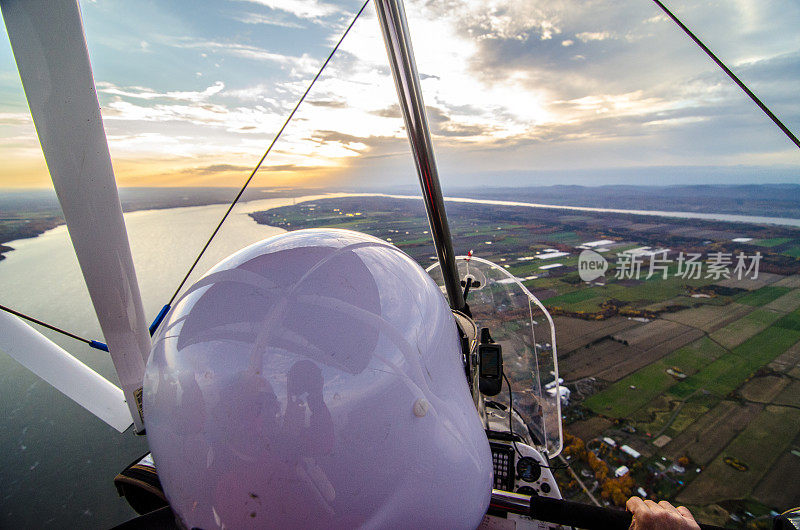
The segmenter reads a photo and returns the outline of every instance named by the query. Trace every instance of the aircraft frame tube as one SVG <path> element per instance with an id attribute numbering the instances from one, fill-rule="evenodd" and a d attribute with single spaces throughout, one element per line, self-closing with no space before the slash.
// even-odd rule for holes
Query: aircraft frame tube
<path id="1" fill-rule="evenodd" d="M 416 168 L 420 182 L 432 235 L 441 267 L 448 299 L 452 309 L 463 310 L 465 303 L 457 270 L 451 235 L 447 218 L 424 104 L 407 22 L 402 0 L 375 0 L 375 5 L 399 99 Z"/>
<path id="2" fill-rule="evenodd" d="M 125 431 L 131 424 L 131 419 L 122 390 L 17 317 L 0 311 L 0 349 L 28 369 L 81 406 L 120 432 Z"/>
<path id="3" fill-rule="evenodd" d="M 24 89 L 42 148 L 88 290 L 137 431 L 144 429 L 141 411 L 141 386 L 151 344 L 104 129 L 78 4 L 76 0 L 1 0 L 0 5 Z"/>

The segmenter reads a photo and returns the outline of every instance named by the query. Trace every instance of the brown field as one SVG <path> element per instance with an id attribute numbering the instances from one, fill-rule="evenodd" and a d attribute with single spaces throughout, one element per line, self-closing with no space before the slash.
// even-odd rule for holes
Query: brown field
<path id="1" fill-rule="evenodd" d="M 559 369 L 566 381 L 570 381 L 593 376 L 612 382 L 617 381 L 635 371 L 646 366 L 679 348 L 703 336 L 702 331 L 678 323 L 662 320 L 656 320 L 639 326 L 629 327 L 613 334 L 614 340 L 607 339 L 587 347 L 579 347 L 559 359 Z M 595 334 L 600 337 L 610 333 Z M 621 343 L 624 339 L 629 345 Z"/>
<path id="2" fill-rule="evenodd" d="M 778 282 L 786 277 L 776 274 L 759 272 L 757 279 L 744 278 L 740 279 L 734 277 L 718 282 L 717 285 L 734 288 L 745 289 L 751 291 Z"/>
<path id="3" fill-rule="evenodd" d="M 665 224 L 641 223 L 631 223 L 625 227 L 629 230 L 639 232 L 648 232 L 665 231 L 665 229 L 669 228 L 669 225 Z"/>
<path id="4" fill-rule="evenodd" d="M 622 361 L 598 373 L 598 377 L 613 382 L 617 381 L 631 373 L 650 364 L 676 350 L 702 337 L 704 333 L 700 330 L 681 326 L 682 330 L 675 330 L 675 334 L 664 333 L 653 337 L 645 343 L 646 338 L 639 344 L 639 348 L 649 347 L 640 354 L 627 357 Z M 658 341 L 666 337 L 666 340 Z"/>
<path id="5" fill-rule="evenodd" d="M 604 431 L 613 425 L 612 421 L 596 416 L 585 420 L 582 420 L 572 423 L 565 427 L 565 431 L 586 441 L 588 441 L 598 436 Z"/>
<path id="6" fill-rule="evenodd" d="M 752 379 L 745 384 L 740 390 L 741 395 L 747 400 L 759 403 L 773 403 L 776 397 L 789 384 L 790 380 L 785 377 L 774 375 L 767 375 L 769 376 L 757 377 Z"/>
<path id="7" fill-rule="evenodd" d="M 800 288 L 800 275 L 791 276 L 785 277 L 774 284 L 776 286 L 788 287 L 793 288 Z"/>
<path id="8" fill-rule="evenodd" d="M 628 358 L 641 356 L 643 352 L 638 348 L 627 346 L 612 340 L 606 340 L 586 348 L 580 348 L 575 350 L 563 359 L 559 359 L 559 372 L 566 381 L 572 381 L 588 377 L 597 376 L 600 372 L 623 362 Z"/>
<path id="9" fill-rule="evenodd" d="M 558 346 L 559 360 L 566 357 L 568 353 L 606 335 L 612 335 L 629 328 L 642 325 L 641 323 L 621 317 L 616 317 L 601 321 L 589 321 L 568 317 L 558 316 L 553 319 L 558 339 Z"/>
<path id="10" fill-rule="evenodd" d="M 718 306 L 706 305 L 670 314 L 665 315 L 661 318 L 700 329 L 710 333 L 742 317 L 754 309 L 752 307 L 736 303 L 732 303 L 724 306 Z"/>
<path id="11" fill-rule="evenodd" d="M 755 486 L 785 452 L 800 430 L 800 410 L 769 405 L 714 459 L 695 480 L 690 483 L 677 497 L 678 502 L 692 504 L 706 504 L 726 499 L 745 499 L 753 490 Z M 723 462 L 723 456 L 731 456 L 745 463 L 748 467 L 747 471 L 739 471 Z"/>
<path id="12" fill-rule="evenodd" d="M 723 401 L 688 427 L 671 441 L 665 448 L 665 455 L 673 459 L 686 455 L 695 462 L 704 465 L 711 461 L 749 422 L 759 414 L 763 407 L 755 404 L 741 405 L 731 401 Z"/>
<path id="13" fill-rule="evenodd" d="M 800 288 L 787 293 L 784 295 L 763 306 L 764 308 L 786 313 L 790 312 L 796 309 L 800 306 Z"/>
<path id="14" fill-rule="evenodd" d="M 754 489 L 753 496 L 758 501 L 782 511 L 800 505 L 800 487 L 797 487 L 797 482 L 800 475 L 800 457 L 794 455 L 787 451 L 775 463 L 769 471 Z M 800 436 L 791 443 L 794 448 L 800 448 Z"/>
<path id="15" fill-rule="evenodd" d="M 715 240 L 719 241 L 730 240 L 739 236 L 740 234 L 734 232 L 722 230 L 706 229 L 699 229 L 695 228 L 685 233 L 690 236 L 701 239 Z"/>
<path id="16" fill-rule="evenodd" d="M 627 341 L 631 346 L 653 345 L 663 342 L 674 336 L 690 329 L 688 326 L 662 319 L 658 319 L 638 327 L 620 332 L 615 334 L 615 338 Z"/>
<path id="17" fill-rule="evenodd" d="M 667 308 L 678 305 L 688 307 L 687 303 L 687 298 L 684 296 L 679 296 L 677 297 L 658 301 L 644 306 L 643 309 L 649 311 L 660 311 Z M 663 316 L 668 316 L 668 314 Z"/>
<path id="18" fill-rule="evenodd" d="M 791 406 L 800 408 L 800 380 L 793 379 L 790 384 L 783 389 L 783 391 L 774 398 L 773 403 L 783 405 Z"/>

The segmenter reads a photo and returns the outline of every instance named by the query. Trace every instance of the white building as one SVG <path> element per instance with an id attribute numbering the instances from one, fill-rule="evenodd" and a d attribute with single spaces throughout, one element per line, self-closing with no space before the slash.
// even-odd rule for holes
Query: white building
<path id="1" fill-rule="evenodd" d="M 565 387 L 561 386 L 556 389 L 555 387 L 547 390 L 548 396 L 555 397 L 557 391 L 559 396 L 562 406 L 568 406 L 569 400 L 571 393 L 569 389 Z"/>
<path id="2" fill-rule="evenodd" d="M 558 378 L 558 381 L 552 381 L 549 383 L 545 384 L 545 389 L 548 390 L 555 387 L 556 385 L 560 385 L 563 384 L 564 380 L 563 378 Z"/>
<path id="3" fill-rule="evenodd" d="M 638 459 L 641 455 L 640 453 L 627 445 L 622 445 L 620 448 L 621 451 L 627 454 L 636 459 Z"/>
<path id="4" fill-rule="evenodd" d="M 614 243 L 614 241 L 605 239 L 606 240 L 600 240 L 596 241 L 586 242 L 582 244 L 582 247 L 586 247 L 591 248 L 595 247 L 606 246 Z"/>
<path id="5" fill-rule="evenodd" d="M 541 254 L 535 256 L 536 260 L 537 259 L 545 260 L 567 256 L 570 254 L 567 252 L 563 252 L 555 250 L 553 251 Z M 553 250 L 552 248 L 547 250 Z"/>
<path id="6" fill-rule="evenodd" d="M 615 474 L 616 477 L 621 477 L 623 476 L 629 472 L 629 468 L 628 467 L 623 465 L 616 469 Z"/>

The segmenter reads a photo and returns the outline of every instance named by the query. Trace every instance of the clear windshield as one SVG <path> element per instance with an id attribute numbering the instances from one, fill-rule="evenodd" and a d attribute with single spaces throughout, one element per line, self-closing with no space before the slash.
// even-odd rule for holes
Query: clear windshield
<path id="1" fill-rule="evenodd" d="M 552 458 L 561 452 L 562 439 L 556 344 L 552 320 L 539 301 L 512 275 L 502 267 L 481 258 L 460 256 L 457 261 L 460 279 L 472 278 L 473 284 L 466 299 L 478 328 L 489 328 L 492 338 L 502 345 L 504 372 L 510 382 L 513 393 L 513 407 L 528 427 L 535 444 Z M 444 292 L 441 270 L 438 262 L 427 269 L 432 278 L 438 283 Z M 501 393 L 493 397 L 493 401 L 509 406 L 509 393 L 505 387 Z"/>

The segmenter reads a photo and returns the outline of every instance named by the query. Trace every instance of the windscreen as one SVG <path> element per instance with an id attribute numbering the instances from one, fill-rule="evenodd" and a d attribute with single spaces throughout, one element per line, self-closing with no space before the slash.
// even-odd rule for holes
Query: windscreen
<path id="1" fill-rule="evenodd" d="M 502 346 L 504 375 L 508 378 L 512 393 L 509 397 L 508 385 L 504 382 L 503 391 L 490 399 L 506 406 L 511 405 L 525 423 L 535 444 L 551 458 L 560 453 L 562 444 L 560 401 L 555 333 L 551 318 L 537 299 L 512 275 L 502 267 L 481 258 L 460 256 L 456 258 L 459 276 L 462 281 L 471 280 L 466 300 L 478 328 L 488 328 L 493 340 Z M 444 282 L 438 262 L 428 268 L 428 272 L 444 291 Z"/>

